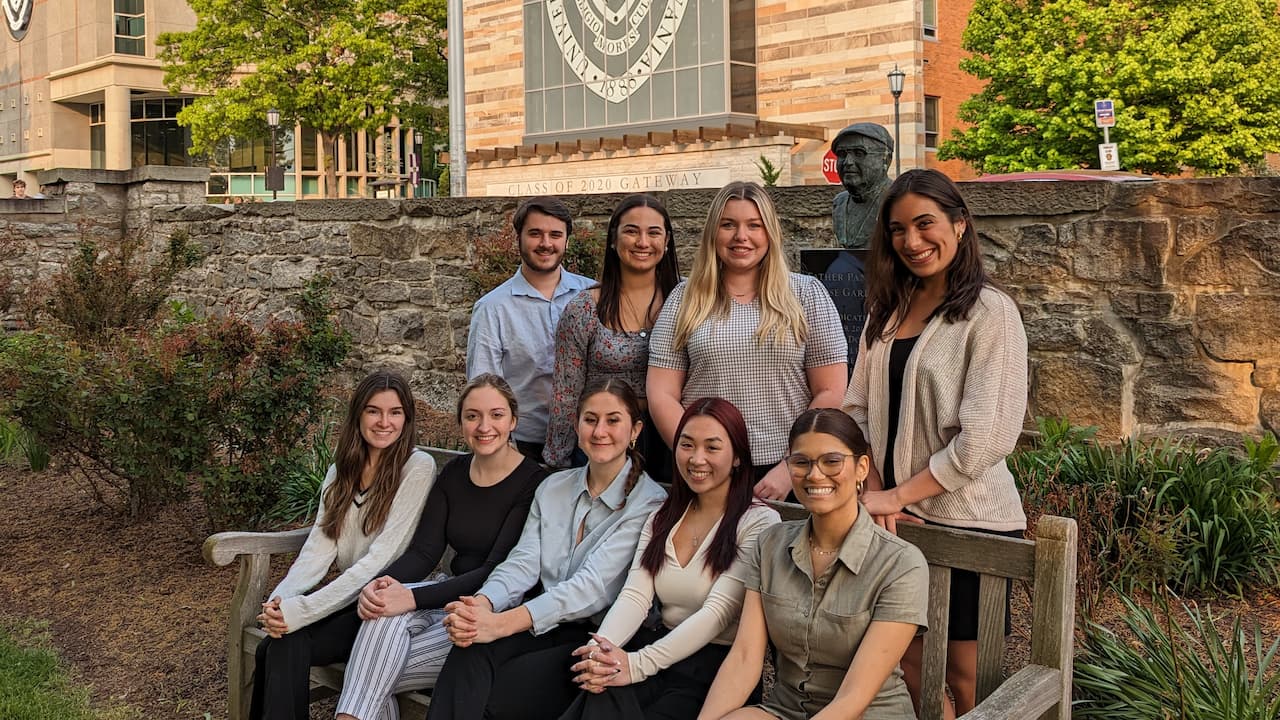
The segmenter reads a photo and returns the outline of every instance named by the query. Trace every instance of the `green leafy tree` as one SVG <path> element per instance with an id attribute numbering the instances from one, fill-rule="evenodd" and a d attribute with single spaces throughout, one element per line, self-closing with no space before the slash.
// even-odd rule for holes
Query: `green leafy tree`
<path id="1" fill-rule="evenodd" d="M 165 82 L 171 91 L 205 94 L 180 113 L 178 122 L 191 128 L 194 152 L 213 152 L 218 141 L 230 135 L 264 136 L 266 110 L 277 107 L 287 128 L 296 120 L 321 133 L 326 195 L 336 196 L 336 139 L 351 131 L 380 129 L 395 116 L 416 127 L 432 129 L 442 123 L 440 98 L 447 95 L 447 76 L 444 56 L 445 0 L 188 0 L 198 19 L 193 31 L 159 35 L 160 57 L 166 65 Z"/>
<path id="2" fill-rule="evenodd" d="M 1280 17 L 1277 0 L 975 0 L 962 44 L 972 55 L 960 63 L 963 70 L 987 82 L 985 89 L 960 105 L 959 118 L 971 126 L 943 144 L 938 157 L 963 159 L 984 172 L 994 172 L 1096 166 L 1101 132 L 1094 124 L 1092 100 L 1106 97 L 1115 100 L 1116 127 L 1111 132 L 1125 169 L 1172 175 L 1188 168 L 1209 176 L 1232 173 L 1261 162 L 1267 152 L 1280 151 Z"/>

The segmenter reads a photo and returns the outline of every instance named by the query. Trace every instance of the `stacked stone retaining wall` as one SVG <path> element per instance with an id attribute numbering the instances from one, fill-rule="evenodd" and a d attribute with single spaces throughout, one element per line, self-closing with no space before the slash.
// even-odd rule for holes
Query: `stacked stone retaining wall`
<path id="1" fill-rule="evenodd" d="M 974 212 L 991 273 L 1021 304 L 1031 351 L 1029 425 L 1035 415 L 1058 416 L 1099 427 L 1104 437 L 1174 433 L 1210 438 L 1280 429 L 1280 178 L 1231 178 L 1118 184 L 1105 182 L 967 183 L 962 186 Z M 156 244 L 183 230 L 204 248 L 205 260 L 183 277 L 175 293 L 200 312 L 246 312 L 258 318 L 289 312 L 288 300 L 315 272 L 331 275 L 341 322 L 358 340 L 352 370 L 386 364 L 409 372 L 423 400 L 448 408 L 462 382 L 469 309 L 476 295 L 466 273 L 475 260 L 475 240 L 497 230 L 517 203 L 514 199 L 330 200 L 221 206 L 201 203 L 202 181 L 136 171 L 127 177 L 87 177 L 62 170 L 63 182 L 51 182 L 56 196 L 39 210 L 0 203 L 0 231 L 21 239 L 21 254 L 1 260 L 20 286 L 53 272 L 81 233 L 145 232 Z M 836 187 L 794 187 L 775 190 L 792 260 L 798 248 L 831 246 L 830 209 Z M 713 190 L 661 192 L 675 222 L 682 267 L 688 267 Z M 618 194 L 565 197 L 580 224 L 603 231 Z M 21 321 L 10 308 L 9 325 Z"/>

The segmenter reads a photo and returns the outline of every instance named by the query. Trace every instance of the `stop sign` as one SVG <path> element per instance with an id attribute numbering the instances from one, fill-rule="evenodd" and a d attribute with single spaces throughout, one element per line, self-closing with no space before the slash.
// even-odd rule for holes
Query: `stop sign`
<path id="1" fill-rule="evenodd" d="M 837 170 L 837 158 L 833 151 L 829 149 L 824 156 L 822 162 L 822 172 L 830 184 L 840 184 L 841 180 Z"/>

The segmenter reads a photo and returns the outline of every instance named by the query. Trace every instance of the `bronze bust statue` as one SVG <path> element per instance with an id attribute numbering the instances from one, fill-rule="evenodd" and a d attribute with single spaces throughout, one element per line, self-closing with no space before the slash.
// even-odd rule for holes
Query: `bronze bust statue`
<path id="1" fill-rule="evenodd" d="M 890 184 L 888 169 L 893 156 L 894 144 L 890 133 L 879 124 L 862 122 L 848 126 L 839 132 L 832 143 L 832 150 L 837 159 L 836 167 L 845 190 L 836 196 L 833 203 L 833 225 L 835 236 L 841 247 L 856 249 L 867 248 L 875 225 L 881 196 Z"/>

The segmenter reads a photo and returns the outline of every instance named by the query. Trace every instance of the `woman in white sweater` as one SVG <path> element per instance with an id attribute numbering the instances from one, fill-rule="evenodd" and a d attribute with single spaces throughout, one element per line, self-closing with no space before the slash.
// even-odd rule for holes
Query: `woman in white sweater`
<path id="1" fill-rule="evenodd" d="M 694 718 L 735 635 L 744 595 L 743 583 L 725 572 L 753 552 L 759 533 L 780 520 L 777 512 L 752 498 L 754 476 L 746 425 L 736 406 L 721 398 L 696 399 L 684 412 L 675 430 L 675 471 L 668 500 L 645 523 L 627 581 L 592 641 L 574 651 L 578 660 L 571 668 L 582 692 L 561 720 L 646 720 Z M 661 607 L 661 621 L 651 626 L 645 622 L 656 597 Z"/>
<path id="2" fill-rule="evenodd" d="M 844 406 L 872 444 L 873 466 L 862 503 L 878 523 L 892 531 L 901 520 L 1021 537 L 1027 522 L 1014 480 L 1006 465 L 1006 456 L 1013 450 L 1023 425 L 1027 393 L 1027 342 L 1016 302 L 992 284 L 984 270 L 974 221 L 956 185 L 936 170 L 911 170 L 899 177 L 885 194 L 867 259 L 867 321 Z M 944 700 L 947 713 L 963 714 L 973 707 L 976 679 L 978 578 L 974 573 L 952 571 L 947 679 L 955 703 Z M 917 706 L 921 643 L 918 638 L 902 661 L 905 676 Z"/>
<path id="3" fill-rule="evenodd" d="M 309 667 L 346 660 L 361 622 L 353 604 L 361 588 L 403 552 L 410 539 L 435 476 L 435 465 L 431 455 L 415 450 L 414 402 L 408 383 L 398 374 L 379 370 L 361 381 L 352 395 L 335 452 L 335 464 L 329 468 L 322 490 L 322 500 L 313 528 L 289 572 L 264 603 L 258 621 L 268 636 L 258 647 L 250 716 L 253 720 L 304 720 L 309 717 Z M 335 564 L 341 573 L 330 582 L 312 591 Z"/>

